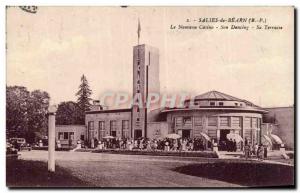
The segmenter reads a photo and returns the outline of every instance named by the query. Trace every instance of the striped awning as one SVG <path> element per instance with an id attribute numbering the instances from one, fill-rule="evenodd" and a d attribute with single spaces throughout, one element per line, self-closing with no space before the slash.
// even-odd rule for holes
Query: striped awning
<path id="1" fill-rule="evenodd" d="M 244 141 L 242 137 L 238 134 L 234 133 L 230 133 L 226 135 L 227 140 L 228 139 L 231 139 L 236 141 L 238 143 L 242 141 Z"/>
<path id="2" fill-rule="evenodd" d="M 279 138 L 281 137 L 276 136 L 278 135 L 270 134 L 271 138 L 278 144 L 282 144 L 283 143 L 281 139 Z"/>
<path id="3" fill-rule="evenodd" d="M 203 136 L 207 141 L 211 141 L 210 137 L 205 133 L 202 132 L 200 133 L 202 137 Z"/>

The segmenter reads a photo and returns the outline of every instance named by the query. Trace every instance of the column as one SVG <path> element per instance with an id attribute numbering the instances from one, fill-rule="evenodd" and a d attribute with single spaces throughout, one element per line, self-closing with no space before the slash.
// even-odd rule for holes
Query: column
<path id="1" fill-rule="evenodd" d="M 56 106 L 50 106 L 48 110 L 48 171 L 51 172 L 55 172 L 55 114 L 57 109 Z"/>

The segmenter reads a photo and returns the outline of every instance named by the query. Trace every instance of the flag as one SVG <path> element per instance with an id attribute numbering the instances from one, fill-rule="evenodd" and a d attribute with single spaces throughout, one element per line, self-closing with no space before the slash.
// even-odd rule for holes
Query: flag
<path id="1" fill-rule="evenodd" d="M 138 34 L 138 38 L 140 38 L 141 27 L 140 24 L 140 20 L 138 20 L 138 28 L 137 32 Z"/>

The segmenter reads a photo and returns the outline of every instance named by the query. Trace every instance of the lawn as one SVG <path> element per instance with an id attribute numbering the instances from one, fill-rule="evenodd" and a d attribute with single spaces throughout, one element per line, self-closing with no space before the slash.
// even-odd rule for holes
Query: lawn
<path id="1" fill-rule="evenodd" d="M 287 186 L 291 187 L 294 186 L 294 167 L 290 166 L 275 164 L 252 162 L 215 162 L 216 163 L 196 164 L 192 164 L 180 167 L 175 168 L 174 171 L 185 174 L 193 176 L 203 177 L 205 178 L 219 180 L 240 185 L 244 186 L 259 187 L 263 187 Z"/>
<path id="2" fill-rule="evenodd" d="M 6 171 L 6 182 L 7 186 L 11 188 L 30 187 L 81 187 L 90 185 L 71 175 L 70 171 L 67 170 L 56 165 L 56 173 L 49 173 L 47 170 L 47 163 L 39 161 L 15 160 L 7 160 Z"/>

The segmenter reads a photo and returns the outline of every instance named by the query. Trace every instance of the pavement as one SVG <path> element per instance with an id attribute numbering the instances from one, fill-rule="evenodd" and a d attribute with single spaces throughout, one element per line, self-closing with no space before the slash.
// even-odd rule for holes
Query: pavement
<path id="1" fill-rule="evenodd" d="M 174 168 L 196 163 L 207 163 L 217 161 L 218 159 L 178 157 L 162 156 L 131 155 L 107 154 L 84 152 L 55 152 L 56 164 L 70 171 L 72 175 L 84 181 L 88 182 L 95 187 L 240 187 L 240 185 L 207 178 L 193 176 L 184 174 L 174 171 Z M 32 160 L 47 161 L 48 155 L 48 151 L 40 151 L 34 150 L 32 151 L 22 151 L 19 159 L 28 160 Z"/>

